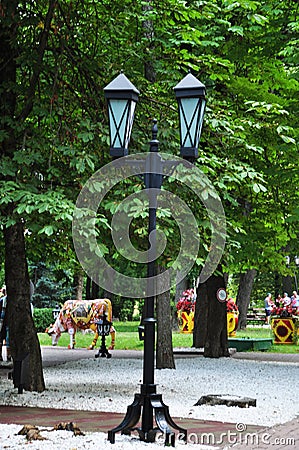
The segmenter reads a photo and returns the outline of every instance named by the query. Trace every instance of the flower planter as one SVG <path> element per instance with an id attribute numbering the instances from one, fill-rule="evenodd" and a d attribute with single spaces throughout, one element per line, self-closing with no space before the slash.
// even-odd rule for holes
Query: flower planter
<path id="1" fill-rule="evenodd" d="M 192 333 L 194 326 L 194 315 L 196 299 L 196 295 L 194 289 L 192 288 L 186 290 L 182 293 L 182 297 L 179 300 L 176 305 L 178 318 L 178 322 L 179 328 L 181 333 Z"/>
<path id="2" fill-rule="evenodd" d="M 236 336 L 236 331 L 238 324 L 238 314 L 240 314 L 236 311 L 232 311 L 234 312 L 228 312 L 227 315 L 227 329 L 228 335 L 229 337 L 233 337 Z"/>
<path id="3" fill-rule="evenodd" d="M 189 312 L 179 310 L 178 313 L 178 322 L 181 334 L 182 333 L 191 333 L 193 332 L 194 324 L 194 313 L 193 311 Z"/>
<path id="4" fill-rule="evenodd" d="M 298 318 L 294 318 L 290 317 L 286 318 L 277 317 L 271 319 L 271 328 L 275 338 L 274 343 L 277 344 L 294 344 L 298 345 L 299 335 L 299 322 Z"/>

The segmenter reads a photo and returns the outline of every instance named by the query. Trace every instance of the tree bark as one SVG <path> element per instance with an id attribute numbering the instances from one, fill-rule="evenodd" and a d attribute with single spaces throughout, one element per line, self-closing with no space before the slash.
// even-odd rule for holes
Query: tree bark
<path id="1" fill-rule="evenodd" d="M 87 300 L 91 299 L 91 279 L 87 274 L 86 285 L 85 292 L 85 296 Z"/>
<path id="2" fill-rule="evenodd" d="M 236 303 L 239 309 L 238 329 L 245 329 L 247 325 L 247 315 L 248 309 L 250 302 L 250 298 L 253 285 L 254 281 L 257 271 L 254 269 L 249 269 L 244 273 L 240 274 L 239 286 L 237 296 Z"/>
<path id="3" fill-rule="evenodd" d="M 98 282 L 92 281 L 91 298 L 91 299 L 95 299 L 99 298 L 99 285 L 96 283 Z"/>
<path id="4" fill-rule="evenodd" d="M 172 337 L 172 322 L 170 300 L 170 292 L 168 288 L 166 291 L 161 294 L 157 295 L 156 302 L 157 331 L 156 356 L 156 369 L 175 369 L 175 364 L 173 352 Z M 160 274 L 162 269 L 158 268 Z"/>
<path id="5" fill-rule="evenodd" d="M 99 286 L 96 281 L 92 280 L 89 276 L 87 276 L 86 287 L 86 299 L 89 300 L 95 299 L 99 298 Z"/>
<path id="6" fill-rule="evenodd" d="M 282 279 L 282 288 L 283 292 L 281 292 L 281 294 L 282 296 L 284 292 L 287 292 L 290 297 L 292 294 L 293 289 L 292 276 L 288 275 L 289 276 L 284 276 Z"/>
<path id="7" fill-rule="evenodd" d="M 198 286 L 194 318 L 193 343 L 192 347 L 199 348 L 204 348 L 207 334 L 208 322 L 208 300 L 207 287 L 207 283 L 203 283 Z"/>
<path id="8" fill-rule="evenodd" d="M 5 257 L 5 278 L 7 290 L 7 308 L 11 355 L 14 361 L 26 359 L 26 373 L 21 383 L 26 390 L 42 392 L 45 388 L 43 376 L 40 346 L 30 309 L 30 284 L 26 256 L 23 222 L 20 218 L 15 218 L 15 224 L 4 227 Z M 2 17 L 0 23 L 0 58 L 1 62 L 0 83 L 3 91 L 1 101 L 0 109 L 1 120 L 7 136 L 1 143 L 0 152 L 1 156 L 12 159 L 18 146 L 15 136 L 14 125 L 19 126 L 26 120 L 32 109 L 36 88 L 39 78 L 40 72 L 56 1 L 50 0 L 48 9 L 36 54 L 37 62 L 34 67 L 27 94 L 23 107 L 19 106 L 22 111 L 18 119 L 15 118 L 17 98 L 16 90 L 8 87 L 16 83 L 17 73 L 16 58 L 22 54 L 22 48 L 18 48 L 19 42 L 17 32 L 18 28 L 22 22 L 19 12 L 19 2 L 15 0 L 3 0 L 2 5 Z M 8 219 L 13 217 L 15 205 L 11 203 L 1 209 L 1 214 Z M 5 180 L 16 179 L 9 175 Z"/>
<path id="9" fill-rule="evenodd" d="M 25 250 L 25 243 L 23 225 L 20 221 L 16 224 L 4 229 L 5 251 L 5 279 L 7 290 L 7 308 L 10 344 L 11 355 L 14 362 L 29 357 L 28 367 L 28 371 L 24 378 L 23 386 L 25 390 L 41 392 L 45 389 L 42 367 L 42 363 L 40 347 L 35 327 L 31 313 L 30 302 L 30 283 Z"/>
<path id="10" fill-rule="evenodd" d="M 197 348 L 204 348 L 204 357 L 217 358 L 225 356 L 229 356 L 227 332 L 227 319 L 226 302 L 220 302 L 217 298 L 217 291 L 221 288 L 225 289 L 225 283 L 223 275 L 217 275 L 213 274 L 207 281 L 199 286 L 197 293 L 197 299 L 195 311 L 195 326 L 193 336 L 193 346 Z"/>
<path id="11" fill-rule="evenodd" d="M 83 296 L 84 275 L 84 272 L 82 268 L 78 267 L 75 272 L 74 275 L 74 282 L 75 296 L 76 300 L 82 300 Z"/>

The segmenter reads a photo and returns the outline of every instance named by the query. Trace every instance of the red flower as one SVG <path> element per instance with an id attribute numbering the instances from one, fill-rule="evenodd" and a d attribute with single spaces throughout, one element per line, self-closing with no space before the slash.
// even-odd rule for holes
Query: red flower
<path id="1" fill-rule="evenodd" d="M 177 310 L 178 310 L 189 313 L 195 310 L 195 304 L 196 302 L 194 289 L 190 288 L 183 292 L 182 296 L 179 300 L 176 305 Z"/>
<path id="2" fill-rule="evenodd" d="M 238 311 L 238 307 L 237 306 L 231 297 L 229 300 L 228 298 L 227 305 L 227 312 L 232 312 L 236 311 L 236 312 Z"/>

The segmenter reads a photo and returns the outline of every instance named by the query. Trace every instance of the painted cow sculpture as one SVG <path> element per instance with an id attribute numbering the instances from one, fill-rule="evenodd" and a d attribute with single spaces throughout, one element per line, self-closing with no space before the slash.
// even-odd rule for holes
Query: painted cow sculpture
<path id="1" fill-rule="evenodd" d="M 95 335 L 91 344 L 88 348 L 92 350 L 96 345 L 98 339 L 97 322 L 105 312 L 108 321 L 112 323 L 112 306 L 109 299 L 97 299 L 93 300 L 69 300 L 64 303 L 56 319 L 55 323 L 45 330 L 51 337 L 53 346 L 57 345 L 57 344 L 62 332 L 68 332 L 70 337 L 70 345 L 67 347 L 73 349 L 75 346 L 75 335 L 77 330 L 85 330 L 89 329 L 94 331 Z M 113 326 L 110 327 L 111 343 L 109 349 L 114 349 L 115 341 L 115 330 Z"/>

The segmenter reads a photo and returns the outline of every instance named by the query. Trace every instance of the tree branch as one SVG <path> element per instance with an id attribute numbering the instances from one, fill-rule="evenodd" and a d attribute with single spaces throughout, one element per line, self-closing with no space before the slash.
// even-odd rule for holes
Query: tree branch
<path id="1" fill-rule="evenodd" d="M 27 99 L 25 104 L 18 118 L 18 120 L 24 121 L 27 118 L 31 111 L 33 106 L 33 101 L 35 96 L 36 86 L 38 82 L 40 73 L 41 72 L 43 59 L 47 43 L 55 7 L 56 7 L 57 0 L 49 0 L 49 5 L 47 13 L 45 18 L 44 27 L 41 33 L 40 39 L 37 51 L 37 60 L 34 66 L 33 72 L 27 94 Z"/>

